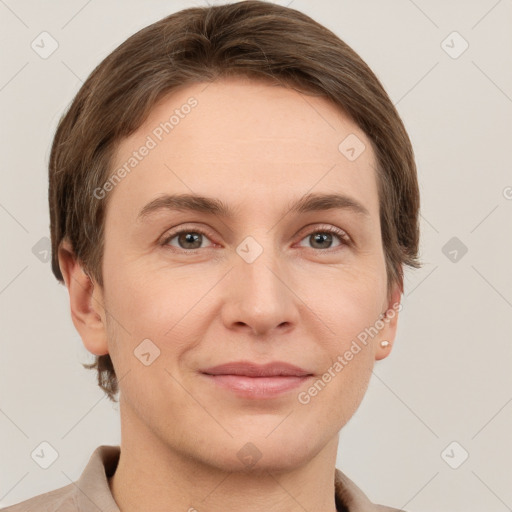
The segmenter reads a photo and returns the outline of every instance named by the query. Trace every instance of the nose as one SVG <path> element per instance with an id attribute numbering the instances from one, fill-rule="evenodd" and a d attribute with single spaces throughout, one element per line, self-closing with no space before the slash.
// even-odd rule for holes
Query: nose
<path id="1" fill-rule="evenodd" d="M 240 257 L 235 261 L 235 265 L 225 283 L 225 290 L 224 301 L 221 312 L 221 317 L 226 328 L 248 333 L 255 336 L 270 336 L 274 334 L 287 332 L 297 325 L 299 315 L 300 299 L 293 293 L 294 286 L 292 274 L 286 268 L 283 261 L 278 254 L 273 254 L 269 251 L 264 251 L 254 261 L 249 262 Z"/>

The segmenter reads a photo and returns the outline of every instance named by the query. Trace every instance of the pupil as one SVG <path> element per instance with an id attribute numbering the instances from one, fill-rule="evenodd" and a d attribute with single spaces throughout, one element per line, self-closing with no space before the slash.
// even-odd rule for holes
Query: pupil
<path id="1" fill-rule="evenodd" d="M 328 233 L 317 233 L 314 238 L 315 238 L 315 243 L 319 242 L 321 244 L 327 242 L 325 241 L 329 241 L 329 237 L 332 236 Z M 323 241 L 322 239 L 323 237 Z"/>
<path id="2" fill-rule="evenodd" d="M 190 232 L 185 234 L 185 243 L 188 244 L 193 244 L 198 241 L 200 235 L 198 233 L 194 233 Z"/>

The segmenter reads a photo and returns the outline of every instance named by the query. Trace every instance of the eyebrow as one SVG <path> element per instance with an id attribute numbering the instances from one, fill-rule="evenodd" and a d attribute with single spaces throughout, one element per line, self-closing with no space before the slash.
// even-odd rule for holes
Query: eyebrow
<path id="1" fill-rule="evenodd" d="M 140 211 L 137 217 L 137 221 L 143 221 L 155 213 L 163 210 L 178 211 L 192 211 L 216 215 L 228 218 L 234 218 L 236 215 L 236 209 L 220 200 L 215 198 L 191 194 L 166 194 L 147 203 Z M 348 196 L 340 194 L 320 194 L 308 194 L 288 205 L 288 212 L 297 213 L 305 213 L 313 211 L 321 211 L 335 209 L 352 211 L 357 214 L 363 216 L 370 216 L 369 211 L 357 200 Z"/>

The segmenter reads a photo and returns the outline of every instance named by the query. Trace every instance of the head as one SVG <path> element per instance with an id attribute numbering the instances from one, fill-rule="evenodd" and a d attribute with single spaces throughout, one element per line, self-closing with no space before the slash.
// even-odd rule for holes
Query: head
<path id="1" fill-rule="evenodd" d="M 124 42 L 93 71 L 59 123 L 51 151 L 49 195 L 52 245 L 52 271 L 70 291 L 73 321 L 87 349 L 97 358 L 89 367 L 98 372 L 98 383 L 112 401 L 120 389 L 122 402 L 141 423 L 167 444 L 210 460 L 220 460 L 215 446 L 230 445 L 234 449 L 251 440 L 271 460 L 286 439 L 287 463 L 297 463 L 322 446 L 350 419 L 364 396 L 375 361 L 390 354 L 379 345 L 382 340 L 394 341 L 405 265 L 417 268 L 419 194 L 412 146 L 397 112 L 376 76 L 358 55 L 332 32 L 296 10 L 252 0 L 234 4 L 182 10 L 143 29 Z M 245 401 L 204 381 L 201 369 L 237 360 L 290 362 L 306 369 L 315 377 L 294 392 L 294 414 L 267 439 L 268 433 L 289 410 L 290 392 L 275 400 Z M 209 415 L 190 396 L 201 396 Z"/>

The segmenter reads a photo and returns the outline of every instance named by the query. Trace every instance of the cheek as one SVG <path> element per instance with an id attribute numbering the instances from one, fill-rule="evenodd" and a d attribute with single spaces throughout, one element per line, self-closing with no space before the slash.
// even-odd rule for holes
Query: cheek
<path id="1" fill-rule="evenodd" d="M 324 404 L 328 403 L 333 406 L 329 413 L 341 423 L 348 419 L 358 406 L 362 399 L 369 383 L 374 362 L 374 353 L 371 338 L 365 337 L 365 329 L 374 326 L 381 313 L 382 300 L 385 295 L 385 281 L 376 274 L 362 272 L 349 278 L 346 274 L 337 280 L 332 279 L 325 293 L 310 296 L 311 309 L 317 312 L 326 328 L 321 339 L 317 336 L 317 341 L 327 356 L 323 362 L 321 381 L 317 387 L 325 386 L 318 401 Z"/>
<path id="2" fill-rule="evenodd" d="M 335 426 L 339 430 L 346 424 L 355 412 L 363 399 L 371 377 L 374 363 L 374 353 L 371 339 L 361 337 L 365 330 L 373 325 L 380 315 L 379 291 L 375 289 L 371 281 L 364 283 L 360 280 L 357 286 L 344 288 L 324 296 L 321 304 L 317 304 L 317 311 L 329 328 L 328 335 L 316 339 L 325 355 L 318 379 L 301 397 L 309 403 L 304 407 L 309 407 L 321 417 L 326 424 Z"/>
<path id="3" fill-rule="evenodd" d="M 125 396 L 125 400 L 145 414 L 150 402 L 167 402 L 169 406 L 184 407 L 180 400 L 180 390 L 172 376 L 175 375 L 176 365 L 185 352 L 193 346 L 197 337 L 190 330 L 187 313 L 197 300 L 193 300 L 192 293 L 188 293 L 188 297 L 183 294 L 188 288 L 170 279 L 162 280 L 162 272 L 149 272 L 140 270 L 133 266 L 129 272 L 118 269 L 109 274 L 107 286 L 116 293 L 110 300 L 111 314 L 115 319 L 110 322 L 109 336 L 112 359 L 116 365 L 116 374 L 121 378 L 126 375 L 120 386 Z"/>
<path id="4" fill-rule="evenodd" d="M 126 324 L 126 328 L 134 338 L 141 337 L 149 337 L 158 333 L 159 338 L 175 324 L 183 314 L 182 311 L 188 302 L 187 295 L 193 294 L 186 291 L 191 289 L 176 279 L 169 279 L 169 274 L 161 271 L 150 271 L 142 265 L 125 261 L 111 267 L 106 285 L 113 291 L 115 296 L 110 302 L 112 308 Z M 163 276 L 167 276 L 166 280 Z"/>
<path id="5" fill-rule="evenodd" d="M 378 272 L 366 272 L 363 268 L 358 271 L 344 271 L 332 276 L 327 279 L 316 283 L 315 292 L 308 295 L 305 301 L 312 310 L 318 313 L 318 316 L 327 328 L 331 354 L 337 350 L 345 350 L 347 345 L 362 331 L 375 323 L 381 313 L 382 306 L 386 291 L 385 288 L 386 282 Z M 321 287 L 322 282 L 326 284 Z"/>
<path id="6" fill-rule="evenodd" d="M 172 373 L 179 372 L 184 360 L 201 342 L 212 316 L 210 298 L 207 293 L 212 286 L 212 280 L 207 276 L 199 280 L 196 273 L 185 271 L 172 272 L 168 269 L 148 269 L 131 264 L 130 271 L 121 272 L 120 267 L 109 276 L 109 285 L 115 292 L 115 297 L 112 305 L 113 315 L 125 328 L 116 329 L 116 337 L 112 339 L 112 351 L 121 374 L 131 371 L 130 380 L 144 381 L 145 385 L 160 387 L 159 382 L 167 382 L 172 388 L 172 380 L 165 371 Z M 144 360 L 135 358 L 149 352 L 149 366 L 144 366 Z"/>

